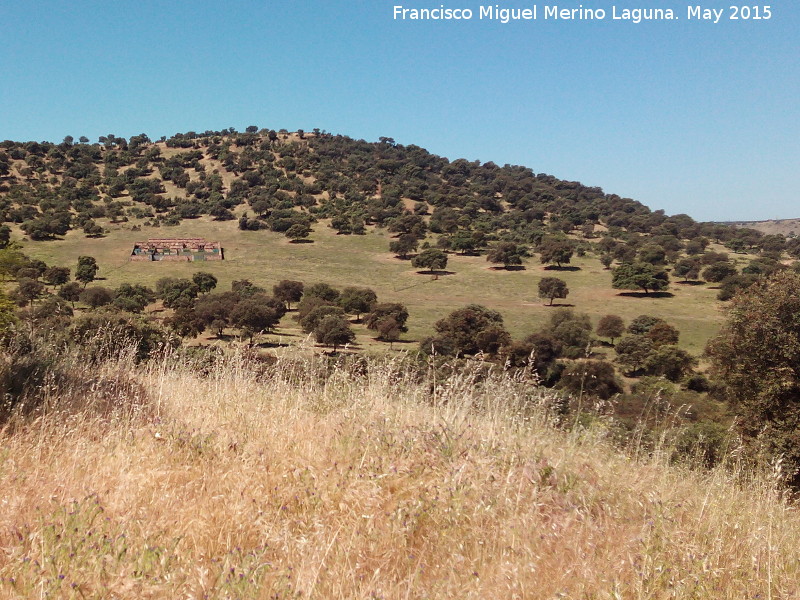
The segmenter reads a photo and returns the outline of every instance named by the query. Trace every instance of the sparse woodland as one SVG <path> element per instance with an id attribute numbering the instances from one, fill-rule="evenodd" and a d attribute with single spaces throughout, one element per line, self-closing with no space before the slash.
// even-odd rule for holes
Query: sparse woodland
<path id="1" fill-rule="evenodd" d="M 800 487 L 797 295 L 800 291 L 798 238 L 663 214 L 634 201 L 522 167 L 446 159 L 384 137 L 375 144 L 321 131 L 291 133 L 250 127 L 151 139 L 145 135 L 45 142 L 0 142 L 0 390 L 3 394 L 0 475 L 4 490 L 0 597 L 207 597 L 211 598 L 366 597 L 702 598 L 791 597 L 800 594 L 793 542 L 800 527 L 789 492 Z M 128 269 L 123 256 L 111 263 L 103 243 L 165 237 L 192 224 L 247 238 L 250 252 L 280 248 L 285 265 L 268 277 L 253 263 L 219 261 L 141 276 L 147 264 Z M 482 301 L 481 292 L 494 285 L 507 295 L 524 283 L 539 315 L 533 327 L 508 323 L 528 308 Z M 337 249 L 369 239 L 372 261 L 333 277 L 325 266 L 335 237 Z M 448 290 L 429 303 L 362 274 L 373 263 L 378 274 L 407 270 L 409 285 Z M 713 332 L 698 341 L 694 323 L 717 319 Z M 290 270 L 317 260 L 322 264 L 301 276 Z M 702 292 L 706 301 L 675 311 Z M 605 305 L 626 301 L 623 316 Z"/>

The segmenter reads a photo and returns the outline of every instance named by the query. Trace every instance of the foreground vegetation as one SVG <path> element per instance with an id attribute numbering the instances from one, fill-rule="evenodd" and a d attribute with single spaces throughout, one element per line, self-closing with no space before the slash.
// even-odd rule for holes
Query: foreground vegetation
<path id="1" fill-rule="evenodd" d="M 337 360 L 306 354 L 285 356 L 273 365 L 240 354 L 197 361 L 169 353 L 138 367 L 129 355 L 88 366 L 82 354 L 62 355 L 50 365 L 51 378 L 39 390 L 39 406 L 10 416 L 2 430 L 0 532 L 0 598 L 187 598 L 357 598 L 787 598 L 799 595 L 800 565 L 795 557 L 800 520 L 768 474 L 753 475 L 737 463 L 738 446 L 732 441 L 719 468 L 705 472 L 690 461 L 676 463 L 669 429 L 655 445 L 631 442 L 620 452 L 611 421 L 564 410 L 558 395 L 507 375 L 416 366 L 400 359 Z M 14 379 L 6 370 L 3 386 Z"/>

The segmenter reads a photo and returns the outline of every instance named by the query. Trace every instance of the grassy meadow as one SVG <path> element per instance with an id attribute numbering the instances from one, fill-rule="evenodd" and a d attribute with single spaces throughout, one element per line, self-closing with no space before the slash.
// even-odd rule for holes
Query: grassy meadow
<path id="1" fill-rule="evenodd" d="M 433 333 L 433 324 L 451 311 L 470 303 L 480 303 L 503 314 L 508 330 L 516 337 L 523 337 L 544 325 L 553 309 L 537 298 L 537 282 L 544 276 L 558 276 L 567 282 L 570 292 L 566 300 L 556 300 L 555 304 L 573 306 L 576 311 L 590 313 L 594 324 L 605 314 L 619 314 L 626 322 L 643 313 L 660 316 L 681 330 L 680 345 L 694 354 L 701 354 L 707 340 L 716 333 L 723 318 L 722 304 L 716 301 L 716 290 L 708 285 L 686 285 L 674 281 L 670 288 L 673 297 L 651 297 L 621 293 L 611 288 L 611 275 L 594 256 L 574 257 L 572 266 L 578 270 L 546 270 L 536 257 L 528 259 L 524 270 L 494 270 L 483 256 L 450 255 L 447 270 L 450 274 L 437 278 L 417 273 L 409 261 L 399 260 L 387 251 L 392 234 L 371 228 L 365 236 L 339 236 L 323 221 L 315 225 L 311 243 L 291 243 L 283 235 L 266 231 L 240 231 L 235 221 L 216 222 L 205 216 L 170 227 L 130 229 L 138 220 L 123 224 L 102 223 L 110 230 L 106 237 L 91 240 L 78 231 L 70 231 L 62 240 L 24 243 L 25 252 L 50 264 L 74 268 L 80 255 L 94 256 L 100 265 L 99 284 L 114 287 L 126 281 L 153 285 L 161 277 L 190 277 L 193 272 L 207 270 L 220 279 L 218 289 L 227 290 L 233 280 L 248 279 L 268 289 L 283 278 L 304 281 L 305 285 L 326 281 L 335 286 L 366 286 L 375 289 L 381 302 L 402 302 L 410 309 L 409 331 L 403 339 L 415 341 Z M 129 262 L 128 258 L 134 242 L 152 237 L 201 237 L 222 242 L 226 259 L 221 262 L 172 263 Z M 278 333 L 298 335 L 295 323 L 287 315 Z M 359 344 L 373 345 L 371 333 L 357 327 Z"/>
<path id="2" fill-rule="evenodd" d="M 796 510 L 775 489 L 768 474 L 750 477 L 735 467 L 736 447 L 731 447 L 726 467 L 707 472 L 671 463 L 668 439 L 651 453 L 614 450 L 602 419 L 589 428 L 555 427 L 548 409 L 551 393 L 502 376 L 477 381 L 467 373 L 442 380 L 421 380 L 396 361 L 374 361 L 356 372 L 345 364 L 330 372 L 322 358 L 300 352 L 257 374 L 258 367 L 233 354 L 199 375 L 196 366 L 168 357 L 138 367 L 125 360 L 90 367 L 78 356 L 71 358 L 76 380 L 92 379 L 91 392 L 63 390 L 47 398 L 48 408 L 32 420 L 10 421 L 0 432 L 0 548 L 0 599 L 162 598 L 253 599 L 309 598 L 688 599 L 796 598 L 800 593 L 800 565 L 796 550 L 800 521 Z"/>

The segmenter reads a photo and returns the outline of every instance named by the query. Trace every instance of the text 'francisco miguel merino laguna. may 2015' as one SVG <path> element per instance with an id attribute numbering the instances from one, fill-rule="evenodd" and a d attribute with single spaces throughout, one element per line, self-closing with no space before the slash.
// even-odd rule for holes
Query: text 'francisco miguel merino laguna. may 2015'
<path id="1" fill-rule="evenodd" d="M 557 5 L 532 5 L 526 8 L 509 8 L 498 5 L 481 5 L 473 8 L 457 7 L 448 7 L 443 4 L 435 7 L 417 8 L 409 8 L 402 5 L 394 5 L 392 11 L 393 19 L 399 21 L 470 21 L 475 20 L 499 22 L 504 24 L 521 21 L 602 21 L 606 20 L 630 22 L 636 24 L 646 21 L 674 21 L 682 19 L 712 23 L 718 23 L 722 20 L 741 21 L 769 20 L 773 17 L 771 7 L 766 5 L 754 6 L 730 6 L 723 8 L 707 8 L 701 5 L 688 5 L 679 10 L 671 8 L 620 8 L 614 5 L 607 9 L 585 7 L 581 4 L 576 8 L 563 8 Z"/>

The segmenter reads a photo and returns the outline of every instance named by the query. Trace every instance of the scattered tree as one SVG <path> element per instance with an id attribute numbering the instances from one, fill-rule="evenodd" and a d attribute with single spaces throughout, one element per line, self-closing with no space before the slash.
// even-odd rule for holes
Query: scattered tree
<path id="1" fill-rule="evenodd" d="M 158 295 L 163 301 L 165 307 L 169 308 L 188 307 L 192 306 L 200 291 L 198 285 L 189 279 L 180 279 L 167 277 L 159 279 L 156 283 L 156 291 Z"/>
<path id="2" fill-rule="evenodd" d="M 296 223 L 290 227 L 286 230 L 285 235 L 287 237 L 293 242 L 298 242 L 305 239 L 310 235 L 311 231 L 311 227 L 306 224 L 300 223 Z"/>
<path id="3" fill-rule="evenodd" d="M 555 311 L 550 315 L 550 323 L 544 332 L 559 342 L 562 354 L 568 358 L 577 358 L 584 357 L 591 349 L 591 339 L 592 325 L 589 315 L 585 313 L 577 313 L 571 309 L 562 308 Z"/>
<path id="4" fill-rule="evenodd" d="M 326 283 L 315 283 L 305 290 L 305 298 L 318 298 L 325 301 L 334 303 L 337 302 L 340 296 L 340 291 L 334 288 L 330 285 Z"/>
<path id="5" fill-rule="evenodd" d="M 716 283 L 722 282 L 725 278 L 738 274 L 736 268 L 728 262 L 719 261 L 712 264 L 705 268 L 702 273 L 702 278 L 708 282 Z"/>
<path id="6" fill-rule="evenodd" d="M 99 268 L 95 258 L 88 256 L 80 256 L 78 259 L 78 265 L 76 270 L 75 279 L 83 284 L 85 289 L 87 284 L 95 280 Z"/>
<path id="7" fill-rule="evenodd" d="M 688 352 L 673 345 L 662 345 L 649 354 L 643 363 L 643 370 L 648 375 L 663 376 L 673 382 L 677 382 L 683 379 L 686 374 L 690 372 L 696 361 Z"/>
<path id="8" fill-rule="evenodd" d="M 317 306 L 298 319 L 302 329 L 306 333 L 313 333 L 321 321 L 325 318 L 332 315 L 338 316 L 344 318 L 344 312 L 341 307 L 326 303 Z"/>
<path id="9" fill-rule="evenodd" d="M 406 259 L 409 254 L 417 250 L 419 244 L 418 239 L 415 235 L 408 233 L 401 234 L 397 240 L 390 242 L 389 249 L 392 252 L 402 259 Z"/>
<path id="10" fill-rule="evenodd" d="M 54 266 L 48 268 L 43 275 L 43 279 L 47 284 L 52 286 L 63 285 L 70 281 L 70 269 L 67 267 L 60 267 Z"/>
<path id="11" fill-rule="evenodd" d="M 546 264 L 550 264 L 555 263 L 559 269 L 565 264 L 569 264 L 574 253 L 574 247 L 571 241 L 565 238 L 552 237 L 543 239 L 538 248 L 541 263 Z"/>
<path id="12" fill-rule="evenodd" d="M 365 316 L 365 323 L 367 328 L 376 331 L 380 341 L 390 342 L 390 349 L 393 342 L 398 340 L 401 334 L 408 331 L 406 324 L 409 315 L 405 306 L 398 303 L 382 303 L 374 306 L 370 313 Z"/>
<path id="13" fill-rule="evenodd" d="M 684 281 L 695 280 L 698 278 L 701 266 L 701 264 L 699 260 L 692 258 L 686 258 L 678 261 L 673 268 L 673 274 L 678 277 L 681 277 Z"/>
<path id="14" fill-rule="evenodd" d="M 110 304 L 114 298 L 113 292 L 109 288 L 97 286 L 84 289 L 80 295 L 80 301 L 84 303 L 93 309 Z"/>
<path id="15" fill-rule="evenodd" d="M 497 312 L 480 305 L 472 304 L 452 312 L 445 318 L 436 322 L 435 327 L 438 338 L 446 340 L 439 346 L 443 349 L 448 346 L 454 354 L 475 354 L 481 350 L 478 342 L 479 334 L 488 329 L 502 328 L 503 324 L 502 316 Z M 422 347 L 422 351 L 429 351 L 429 349 Z"/>
<path id="16" fill-rule="evenodd" d="M 304 285 L 301 281 L 286 280 L 282 280 L 273 287 L 273 293 L 275 297 L 285 303 L 287 310 L 290 308 L 292 302 L 299 302 L 303 295 L 304 289 Z"/>
<path id="17" fill-rule="evenodd" d="M 512 266 L 521 265 L 526 254 L 526 250 L 522 247 L 512 242 L 500 242 L 493 246 L 489 251 L 487 255 L 487 261 L 497 264 L 502 264 L 507 269 Z"/>
<path id="18" fill-rule="evenodd" d="M 377 295 L 373 290 L 368 288 L 347 287 L 343 289 L 338 301 L 339 306 L 343 309 L 345 313 L 356 315 L 356 321 L 360 321 L 361 314 L 369 312 L 377 303 Z"/>
<path id="19" fill-rule="evenodd" d="M 423 251 L 412 260 L 412 266 L 415 268 L 419 268 L 424 269 L 431 273 L 444 269 L 447 265 L 448 259 L 447 254 L 440 250 L 435 248 L 430 248 Z"/>
<path id="20" fill-rule="evenodd" d="M 560 278 L 552 277 L 543 277 L 538 284 L 538 294 L 541 299 L 549 299 L 549 306 L 552 306 L 554 298 L 558 298 L 561 299 L 566 298 L 569 292 L 566 282 Z"/>
<path id="21" fill-rule="evenodd" d="M 198 288 L 201 293 L 205 294 L 216 288 L 218 281 L 215 275 L 208 272 L 201 271 L 193 274 L 192 279 L 193 282 Z"/>
<path id="22" fill-rule="evenodd" d="M 627 331 L 632 335 L 645 335 L 655 326 L 666 322 L 661 318 L 649 315 L 639 315 L 630 322 Z"/>
<path id="23" fill-rule="evenodd" d="M 618 341 L 615 347 L 617 355 L 617 362 L 627 368 L 630 373 L 635 373 L 640 370 L 651 353 L 653 349 L 653 344 L 651 339 L 641 335 L 630 335 L 624 337 Z"/>
<path id="24" fill-rule="evenodd" d="M 679 337 L 679 333 L 677 329 L 671 325 L 665 322 L 661 322 L 652 326 L 645 335 L 653 342 L 653 346 L 656 348 L 667 345 L 674 345 L 678 343 Z"/>
<path id="25" fill-rule="evenodd" d="M 231 314 L 231 323 L 238 328 L 243 336 L 248 336 L 251 346 L 256 335 L 274 328 L 279 322 L 282 315 L 279 309 L 273 304 L 267 302 L 268 298 L 258 296 L 242 299 L 235 307 Z M 282 303 L 278 303 L 282 307 Z"/>
<path id="26" fill-rule="evenodd" d="M 74 309 L 75 302 L 79 301 L 81 292 L 83 288 L 76 282 L 70 282 L 59 288 L 58 296 L 71 303 L 71 304 Z"/>
<path id="27" fill-rule="evenodd" d="M 327 316 L 320 321 L 314 330 L 314 335 L 317 343 L 327 346 L 332 346 L 335 353 L 339 346 L 345 345 L 354 341 L 355 336 L 347 320 L 341 316 L 332 314 Z"/>
<path id="28" fill-rule="evenodd" d="M 139 284 L 132 284 L 124 283 L 117 288 L 114 292 L 113 304 L 119 309 L 134 313 L 139 313 L 143 312 L 146 306 L 156 300 L 156 293 L 149 287 Z"/>
<path id="29" fill-rule="evenodd" d="M 614 339 L 619 338 L 624 333 L 625 329 L 624 323 L 621 317 L 609 314 L 602 317 L 597 324 L 596 332 L 597 336 L 610 338 L 611 344 L 614 345 Z"/>
<path id="30" fill-rule="evenodd" d="M 34 279 L 23 277 L 18 279 L 18 286 L 14 293 L 21 305 L 30 305 L 37 299 L 41 297 L 45 290 L 44 284 Z"/>
<path id="31" fill-rule="evenodd" d="M 612 287 L 615 289 L 642 289 L 647 296 L 652 291 L 661 291 L 667 289 L 669 282 L 669 277 L 664 269 L 648 263 L 639 262 L 637 263 L 624 263 L 613 270 L 612 279 Z"/>

